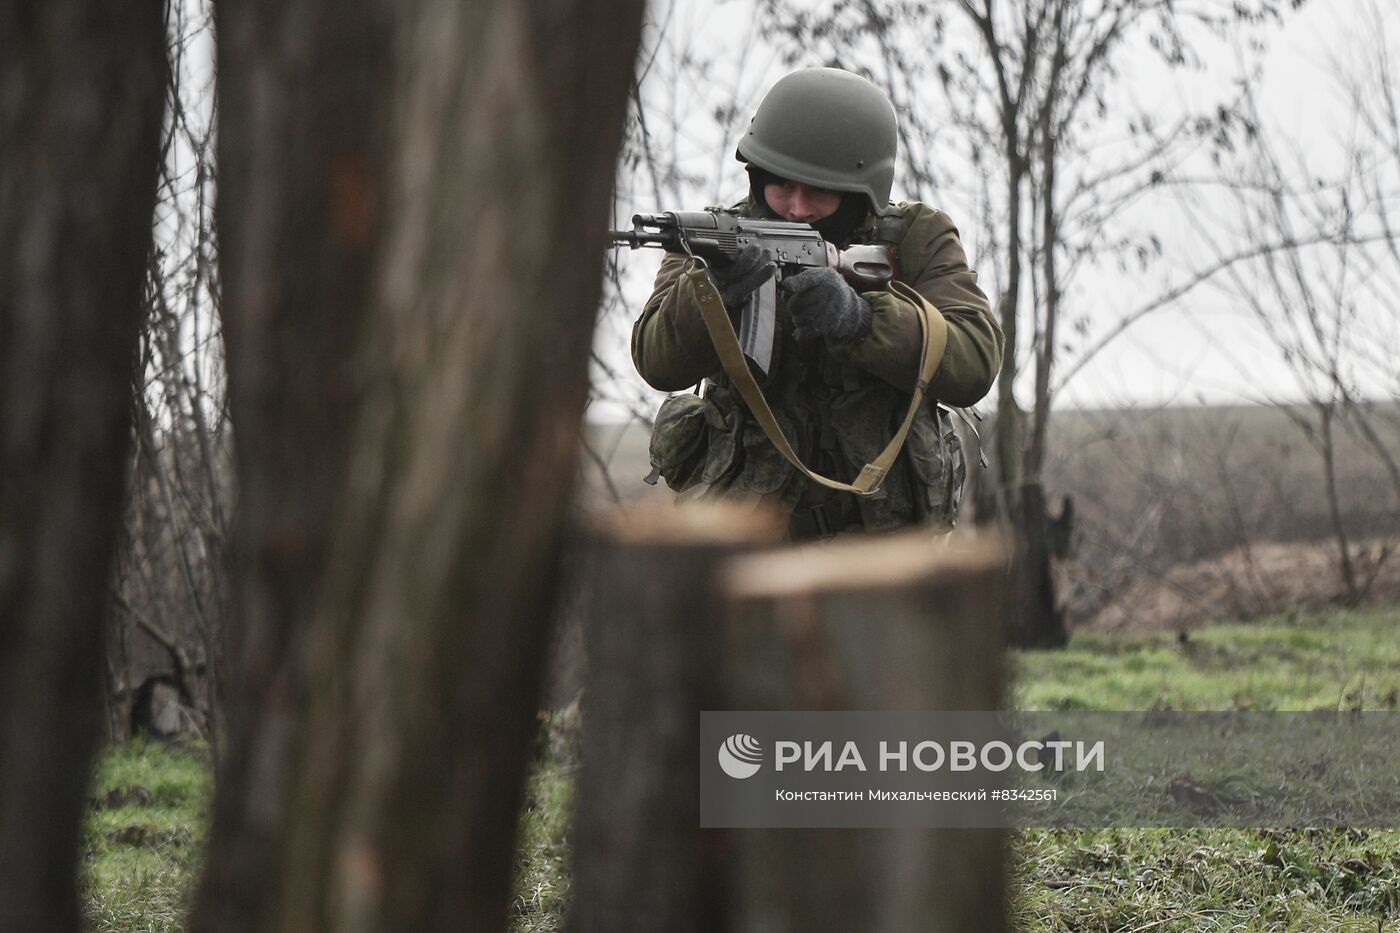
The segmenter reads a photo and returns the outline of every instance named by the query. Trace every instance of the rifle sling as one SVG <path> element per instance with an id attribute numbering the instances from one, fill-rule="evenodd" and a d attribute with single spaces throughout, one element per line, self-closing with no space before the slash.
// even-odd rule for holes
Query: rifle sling
<path id="1" fill-rule="evenodd" d="M 830 489 L 867 496 L 878 492 L 903 445 L 935 371 L 946 347 L 947 332 L 931 326 L 927 301 L 905 283 L 892 281 L 889 287 L 916 308 L 923 337 L 920 370 L 908 411 L 897 433 L 874 461 L 864 466 L 852 484 L 843 483 L 816 473 L 803 464 L 779 426 L 750 369 L 727 311 L 704 265 L 693 261 L 685 272 L 705 325 L 725 372 L 770 441 L 785 458 L 811 480 Z"/>

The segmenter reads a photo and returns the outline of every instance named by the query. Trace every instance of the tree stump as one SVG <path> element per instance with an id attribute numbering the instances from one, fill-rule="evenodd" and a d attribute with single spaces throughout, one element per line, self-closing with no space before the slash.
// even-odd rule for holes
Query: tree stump
<path id="1" fill-rule="evenodd" d="M 746 549 L 781 541 L 783 524 L 776 516 L 722 504 L 678 508 L 668 505 L 611 513 L 594 523 L 594 591 L 584 626 L 588 674 L 583 700 L 582 755 L 575 831 L 572 930 L 578 933 L 653 931 L 711 933 L 724 927 L 725 902 L 710 855 L 719 851 L 720 832 L 699 830 L 697 749 L 699 741 L 699 712 L 717 701 L 717 641 L 724 610 L 719 580 L 725 559 Z"/>
<path id="2" fill-rule="evenodd" d="M 723 631 L 721 708 L 763 710 L 919 710 L 976 711 L 1001 708 L 1004 690 L 1002 613 L 1006 556 L 1000 547 L 981 537 L 950 547 L 921 533 L 809 546 L 734 560 L 727 578 L 734 608 Z M 934 931 L 990 933 L 1007 929 L 1005 832 L 998 830 L 760 830 L 728 833 L 727 873 L 733 904 L 730 928 L 737 931 Z"/>

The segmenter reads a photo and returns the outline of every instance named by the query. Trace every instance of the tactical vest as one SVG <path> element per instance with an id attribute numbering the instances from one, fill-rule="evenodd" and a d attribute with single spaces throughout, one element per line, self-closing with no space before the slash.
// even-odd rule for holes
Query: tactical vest
<path id="1" fill-rule="evenodd" d="M 778 423 L 810 469 L 848 483 L 865 464 L 872 462 L 896 432 L 909 406 L 909 395 L 857 367 L 836 362 L 826 351 L 824 340 L 799 345 L 791 336 L 791 321 L 780 304 L 778 327 L 782 337 L 776 341 L 768 377 L 759 383 Z M 743 502 L 766 503 L 787 512 L 812 503 L 814 486 L 775 449 L 722 371 L 709 376 L 696 393 L 673 397 L 662 404 L 654 424 L 650 448 L 653 477 L 660 475 L 685 500 L 719 496 Z M 931 399 L 919 407 L 901 453 L 877 493 L 867 496 L 837 493 L 846 512 L 853 505 L 865 530 L 882 530 L 920 523 L 941 531 L 951 530 L 957 519 L 966 470 L 961 443 L 948 410 Z M 852 243 L 900 244 L 909 226 L 909 211 L 871 221 L 853 236 Z"/>

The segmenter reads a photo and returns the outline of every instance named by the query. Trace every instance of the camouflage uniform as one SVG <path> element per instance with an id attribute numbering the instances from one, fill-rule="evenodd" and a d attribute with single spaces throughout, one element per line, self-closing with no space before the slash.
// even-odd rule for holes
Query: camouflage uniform
<path id="1" fill-rule="evenodd" d="M 921 522 L 946 529 L 955 521 L 964 470 L 959 442 L 948 413 L 934 405 L 970 406 L 986 394 L 999 370 L 1004 339 L 970 268 L 953 222 L 945 213 L 918 202 L 895 205 L 881 217 L 869 216 L 850 242 L 896 244 L 901 279 L 939 309 L 932 326 L 947 329 L 947 348 L 903 449 L 880 491 L 870 498 L 829 491 L 806 479 L 774 448 L 724 375 L 682 271 L 687 257 L 670 253 L 660 268 L 653 293 L 632 331 L 632 354 L 637 370 L 653 388 L 676 392 L 705 381 L 704 396 L 686 395 L 667 400 L 658 415 L 652 438 L 652 464 L 684 498 L 718 495 L 771 503 L 794 514 L 793 537 L 813 537 L 855 527 L 877 530 Z M 768 377 L 759 383 L 780 425 L 809 468 L 847 483 L 884 448 L 907 411 L 924 342 L 913 307 L 887 289 L 862 293 L 873 309 L 870 334 L 859 341 L 793 340 L 790 317 L 779 299 L 777 337 Z M 758 213 L 752 200 L 731 209 L 746 216 Z"/>

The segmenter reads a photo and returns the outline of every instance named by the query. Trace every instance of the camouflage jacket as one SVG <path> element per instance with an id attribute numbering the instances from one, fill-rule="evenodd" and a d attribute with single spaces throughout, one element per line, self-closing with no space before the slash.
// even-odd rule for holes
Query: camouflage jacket
<path id="1" fill-rule="evenodd" d="M 852 243 L 886 242 L 897 246 L 900 279 L 924 296 L 939 312 L 931 324 L 947 331 L 946 349 L 902 452 L 877 495 L 858 498 L 860 522 L 869 530 L 918 522 L 950 526 L 955 519 L 962 478 L 962 455 L 948 413 L 934 405 L 968 406 L 985 396 L 1000 368 L 1004 339 L 965 256 L 955 225 L 946 214 L 920 203 L 903 203 L 891 218 L 871 218 L 852 236 Z M 685 395 L 669 399 L 658 413 L 651 444 L 652 464 L 684 498 L 719 494 L 770 502 L 788 510 L 812 500 L 813 486 L 770 443 L 724 375 L 683 273 L 685 256 L 668 253 L 659 270 L 653 293 L 633 329 L 631 349 L 636 369 L 653 388 L 678 392 L 705 381 L 705 396 Z M 889 290 L 864 292 L 874 312 L 869 335 L 857 342 L 815 341 L 801 345 L 791 337 L 791 319 L 779 300 L 777 338 L 768 377 L 760 383 L 780 425 L 808 467 L 847 483 L 882 450 L 906 414 L 924 340 L 912 305 Z M 743 203 L 732 210 L 747 215 L 752 207 Z"/>

